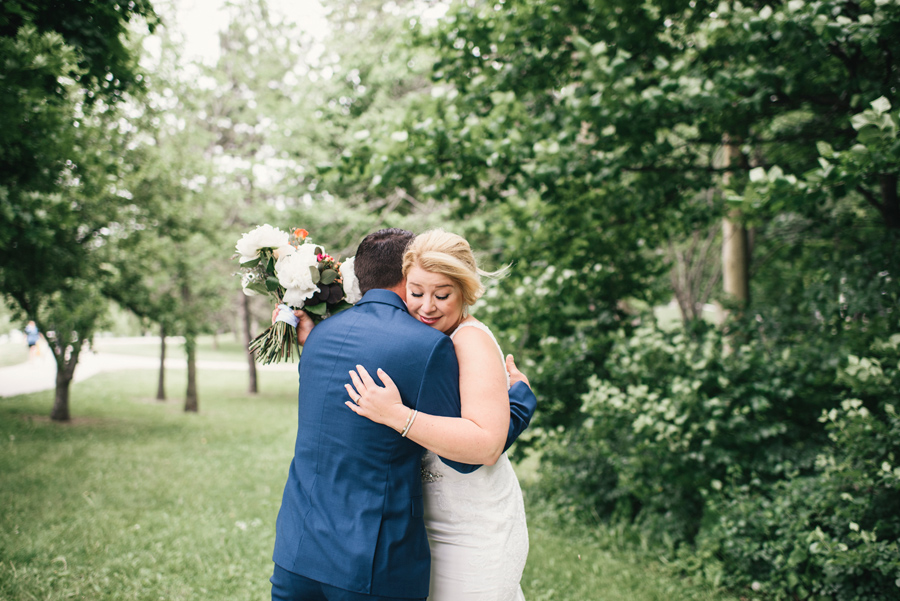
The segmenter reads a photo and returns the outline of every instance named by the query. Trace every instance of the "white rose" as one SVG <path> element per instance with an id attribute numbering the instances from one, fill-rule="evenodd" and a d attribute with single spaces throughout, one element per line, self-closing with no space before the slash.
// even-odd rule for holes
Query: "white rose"
<path id="1" fill-rule="evenodd" d="M 288 244 L 290 238 L 289 234 L 278 229 L 268 224 L 264 224 L 247 233 L 243 234 L 241 238 L 236 245 L 237 252 L 241 255 L 240 262 L 245 263 L 250 261 L 259 257 L 259 251 L 263 248 L 279 248 Z"/>
<path id="2" fill-rule="evenodd" d="M 280 285 L 285 288 L 284 303 L 294 308 L 302 308 L 305 302 L 318 290 L 318 285 L 314 284 L 310 268 L 316 269 L 317 261 L 314 245 L 303 244 L 292 253 L 283 256 L 275 263 L 275 271 Z"/>
<path id="3" fill-rule="evenodd" d="M 354 271 L 355 265 L 355 257 L 351 257 L 343 262 L 340 267 L 340 271 L 343 282 L 343 288 L 345 296 L 345 300 L 349 303 L 354 304 L 361 300 L 362 294 L 360 290 L 359 283 Z"/>
<path id="4" fill-rule="evenodd" d="M 276 248 L 273 252 L 273 256 L 275 257 L 276 261 L 296 251 L 295 247 L 289 244 Z"/>

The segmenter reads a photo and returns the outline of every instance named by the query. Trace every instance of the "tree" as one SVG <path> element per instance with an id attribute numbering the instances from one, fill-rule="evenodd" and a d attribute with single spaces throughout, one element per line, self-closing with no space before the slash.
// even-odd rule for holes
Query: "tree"
<path id="1" fill-rule="evenodd" d="M 0 49 L 5 58 L 0 74 L 5 83 L 0 89 L 0 102 L 6 123 L 0 135 L 0 242 L 6 250 L 0 260 L 0 285 L 10 306 L 33 319 L 48 336 L 57 364 L 57 385 L 52 420 L 69 420 L 68 387 L 83 344 L 89 340 L 103 311 L 96 285 L 105 272 L 95 255 L 113 233 L 127 228 L 130 205 L 118 196 L 114 184 L 120 139 L 116 126 L 116 105 L 140 80 L 125 33 L 131 20 L 140 18 L 152 29 L 156 18 L 149 5 L 141 1 L 128 4 L 65 2 L 63 7 L 8 2 L 0 10 Z"/>
<path id="2" fill-rule="evenodd" d="M 146 77 L 146 93 L 130 107 L 131 140 L 123 157 L 128 168 L 124 170 L 121 185 L 143 210 L 135 218 L 141 227 L 112 244 L 106 258 L 116 274 L 105 282 L 105 293 L 143 319 L 159 325 L 161 338 L 160 373 L 157 398 L 164 399 L 165 336 L 184 334 L 188 376 L 185 394 L 185 411 L 196 412 L 200 409 L 196 373 L 196 347 L 199 334 L 217 331 L 223 321 L 223 308 L 231 281 L 228 259 L 228 234 L 223 229 L 229 198 L 216 188 L 217 172 L 206 150 L 212 145 L 204 111 L 182 69 L 179 48 L 169 36 L 164 35 L 157 61 Z"/>

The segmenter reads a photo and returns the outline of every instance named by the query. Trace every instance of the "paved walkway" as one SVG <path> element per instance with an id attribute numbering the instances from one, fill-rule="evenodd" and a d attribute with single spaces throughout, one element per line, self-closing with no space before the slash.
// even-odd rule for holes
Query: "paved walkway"
<path id="1" fill-rule="evenodd" d="M 40 357 L 17 365 L 0 368 L 0 397 L 5 397 L 55 389 L 56 363 L 49 350 L 45 348 Z M 103 372 L 139 369 L 147 369 L 158 370 L 160 358 L 112 353 L 83 351 L 80 356 L 74 375 L 74 381 L 81 381 Z M 197 360 L 198 370 L 220 370 L 245 371 L 249 368 L 245 361 L 213 361 Z M 296 364 L 284 363 L 277 363 L 270 365 L 256 365 L 259 371 L 296 371 Z M 165 369 L 186 369 L 186 361 L 181 358 L 166 359 Z M 137 341 L 158 345 L 158 339 L 147 338 L 145 339 L 129 339 L 125 342 L 133 344 Z M 109 346 L 109 339 L 103 341 L 104 346 Z"/>

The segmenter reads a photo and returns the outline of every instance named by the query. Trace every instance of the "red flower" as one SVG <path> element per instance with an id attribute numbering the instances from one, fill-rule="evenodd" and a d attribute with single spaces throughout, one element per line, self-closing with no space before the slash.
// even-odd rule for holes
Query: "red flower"
<path id="1" fill-rule="evenodd" d="M 294 230 L 294 236 L 301 239 L 301 240 L 305 240 L 308 237 L 309 233 L 306 229 L 298 228 Z"/>

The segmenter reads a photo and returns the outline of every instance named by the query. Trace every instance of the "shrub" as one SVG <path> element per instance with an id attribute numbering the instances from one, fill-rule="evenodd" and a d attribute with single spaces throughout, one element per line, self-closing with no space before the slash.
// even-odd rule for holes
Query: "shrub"
<path id="1" fill-rule="evenodd" d="M 591 378 L 581 406 L 581 421 L 577 427 L 545 433 L 541 484 L 565 512 L 629 526 L 642 539 L 674 549 L 678 568 L 711 581 L 777 599 L 834 599 L 841 601 L 888 598 L 900 594 L 900 418 L 895 403 L 900 384 L 900 334 L 870 343 L 865 353 L 851 354 L 827 336 L 796 340 L 776 353 L 748 335 L 740 347 L 729 349 L 727 339 L 713 329 L 693 336 L 640 326 L 631 337 L 619 336 L 607 360 L 608 379 Z M 864 337 L 857 331 L 844 338 L 858 348 Z"/>
<path id="2" fill-rule="evenodd" d="M 583 396 L 581 426 L 553 435 L 545 446 L 545 484 L 559 492 L 560 504 L 634 522 L 674 543 L 692 540 L 703 520 L 706 495 L 721 489 L 726 482 L 743 483 L 756 479 L 770 483 L 798 470 L 811 471 L 818 446 L 826 441 L 824 431 L 816 419 L 828 402 L 828 384 L 834 377 L 821 357 L 787 351 L 773 358 L 760 346 L 747 345 L 730 353 L 720 332 L 710 329 L 693 338 L 679 332 L 667 332 L 654 327 L 640 327 L 630 337 L 620 336 L 608 358 L 609 379 L 590 378 L 588 393 Z"/>
<path id="3" fill-rule="evenodd" d="M 839 406 L 822 412 L 820 420 L 826 427 L 830 441 L 818 455 L 813 474 L 779 481 L 770 487 L 742 485 L 710 500 L 710 513 L 716 515 L 698 538 L 698 554 L 719 557 L 726 581 L 770 593 L 774 599 L 808 598 L 813 595 L 844 601 L 896 598 L 900 593 L 900 416 L 889 392 L 899 390 L 900 333 L 885 342 L 876 342 L 872 350 L 881 357 L 862 358 L 851 356 L 836 378 L 852 392 L 870 398 L 866 403 L 860 398 L 845 398 Z M 898 366 L 883 370 L 882 365 Z"/>

